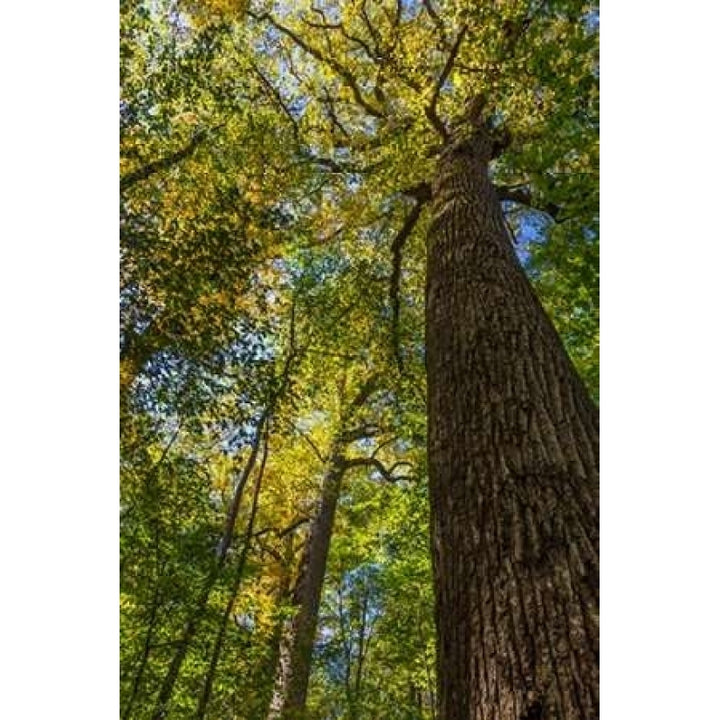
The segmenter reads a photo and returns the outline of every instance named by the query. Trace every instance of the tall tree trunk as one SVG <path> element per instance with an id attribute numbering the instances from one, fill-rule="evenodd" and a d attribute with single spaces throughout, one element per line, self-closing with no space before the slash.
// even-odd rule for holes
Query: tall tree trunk
<path id="1" fill-rule="evenodd" d="M 322 590 L 336 508 L 345 467 L 338 444 L 335 444 L 323 481 L 319 508 L 312 522 L 302 556 L 297 580 L 292 597 L 292 605 L 295 609 L 294 615 L 288 620 L 281 640 L 275 685 L 267 718 L 271 720 L 295 720 L 302 717 L 305 707 L 314 640 L 316 631 Z"/>
<path id="2" fill-rule="evenodd" d="M 438 640 L 439 716 L 442 720 L 589 720 L 598 717 L 598 519 L 598 415 L 557 334 L 532 289 L 516 257 L 487 171 L 493 148 L 487 132 L 478 125 L 469 137 L 454 140 L 441 154 L 433 189 L 433 215 L 428 238 L 427 304 L 428 445 Z"/>

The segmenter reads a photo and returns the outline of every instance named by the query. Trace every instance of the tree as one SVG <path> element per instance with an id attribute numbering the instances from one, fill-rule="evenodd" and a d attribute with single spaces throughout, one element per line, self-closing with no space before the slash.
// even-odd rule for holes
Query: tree
<path id="1" fill-rule="evenodd" d="M 348 493 L 337 517 L 335 535 L 329 558 L 315 659 L 308 701 L 308 716 L 315 717 L 387 718 L 391 720 L 429 720 L 435 716 L 435 699 L 433 595 L 429 541 L 427 484 L 424 469 L 418 463 L 411 479 L 385 482 L 369 477 L 359 477 L 348 485 Z"/>
<path id="2" fill-rule="evenodd" d="M 598 422 L 596 410 L 516 259 L 488 173 L 493 143 L 479 116 L 472 118 L 473 131 L 453 137 L 441 156 L 433 193 L 433 219 L 429 236 L 427 305 L 429 464 L 433 525 L 441 717 L 448 720 L 488 717 L 598 718 L 598 615 L 599 607 L 598 550 Z"/>
<path id="3" fill-rule="evenodd" d="M 357 455 L 348 457 L 354 444 L 375 444 L 379 429 L 374 426 L 368 426 L 361 416 L 377 387 L 377 375 L 370 375 L 361 383 L 354 397 L 343 403 L 338 424 L 334 432 L 327 456 L 322 457 L 325 467 L 318 506 L 311 520 L 299 567 L 291 602 L 292 614 L 289 618 L 281 640 L 275 687 L 268 715 L 269 720 L 301 717 L 305 709 L 312 657 L 324 580 L 337 507 L 344 478 L 353 468 L 369 467 L 389 482 L 396 478 L 391 472 L 406 462 L 397 462 L 389 469 L 376 457 L 377 450 L 370 455 Z"/>
<path id="4" fill-rule="evenodd" d="M 449 3 L 454 13 L 423 3 L 429 22 L 420 21 L 417 10 L 403 23 L 403 3 L 370 10 L 363 1 L 348 9 L 327 5 L 312 19 L 300 9 L 294 21 L 264 12 L 254 16 L 268 23 L 316 65 L 318 75 L 332 77 L 355 107 L 342 118 L 328 91 L 317 102 L 342 138 L 334 144 L 332 132 L 323 146 L 356 150 L 360 158 L 377 145 L 389 166 L 397 162 L 388 149 L 393 134 L 400 132 L 420 160 L 396 171 L 399 178 L 411 177 L 431 187 L 432 213 L 428 241 L 426 329 L 429 424 L 428 453 L 433 514 L 440 718 L 449 719 L 534 717 L 590 718 L 598 715 L 598 491 L 598 424 L 596 410 L 515 256 L 499 200 L 534 199 L 548 214 L 558 217 L 558 206 L 550 200 L 564 182 L 555 175 L 554 189 L 532 181 L 554 171 L 543 152 L 555 139 L 578 143 L 572 157 L 590 146 L 595 128 L 588 112 L 561 126 L 558 119 L 572 96 L 592 110 L 593 69 L 576 62 L 569 76 L 580 74 L 584 87 L 579 93 L 551 77 L 542 40 L 551 45 L 571 20 L 581 29 L 573 38 L 592 57 L 593 33 L 583 21 L 589 8 L 573 3 L 502 3 L 500 8 Z M 406 59 L 410 25 L 416 38 L 427 32 L 445 53 L 429 85 L 421 79 L 429 69 Z M 466 35 L 486 65 L 466 72 L 483 90 L 469 93 L 456 72 L 451 93 L 446 88 L 454 68 L 469 67 L 470 52 L 460 53 Z M 524 175 L 522 195 L 492 184 L 488 165 L 514 146 L 498 176 Z M 442 119 L 438 109 L 442 96 L 456 102 L 453 123 Z M 529 68 L 520 61 L 526 50 L 536 51 Z M 576 202 L 565 210 L 594 216 Z M 435 147 L 427 141 L 427 128 L 435 132 Z M 533 95 L 536 107 L 523 113 Z M 563 130 L 563 137 L 550 136 L 551 130 Z"/>

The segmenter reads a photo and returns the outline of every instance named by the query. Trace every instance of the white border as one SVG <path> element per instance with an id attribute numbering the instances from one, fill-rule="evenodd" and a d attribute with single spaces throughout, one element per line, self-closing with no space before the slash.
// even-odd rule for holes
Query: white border
<path id="1" fill-rule="evenodd" d="M 10 718 L 68 717 L 92 720 L 116 716 L 118 705 L 117 515 L 118 487 L 117 337 L 118 239 L 118 5 L 87 0 L 68 3 L 8 3 L 3 9 L 0 66 L 2 70 L 2 208 L 0 238 L 0 306 L 2 310 L 2 352 L 0 358 L 2 437 L 0 496 L 0 545 L 4 559 L 0 597 L 2 687 L 1 715 Z"/>

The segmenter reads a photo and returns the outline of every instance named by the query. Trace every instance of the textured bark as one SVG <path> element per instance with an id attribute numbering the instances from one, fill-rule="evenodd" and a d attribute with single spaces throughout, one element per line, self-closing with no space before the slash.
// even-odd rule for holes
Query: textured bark
<path id="1" fill-rule="evenodd" d="M 487 169 L 494 148 L 486 132 L 478 126 L 470 137 L 455 140 L 441 153 L 433 189 L 433 215 L 428 238 L 427 307 L 428 443 L 438 644 L 439 716 L 442 720 L 587 720 L 598 718 L 598 518 L 598 414 L 516 258 Z"/>
<path id="2" fill-rule="evenodd" d="M 288 620 L 281 639 L 275 686 L 267 718 L 271 720 L 295 720 L 302 717 L 304 712 L 320 603 L 336 508 L 345 467 L 336 445 L 324 477 L 319 508 L 312 522 L 302 556 L 296 584 L 293 593 L 292 604 L 295 609 L 293 616 Z"/>

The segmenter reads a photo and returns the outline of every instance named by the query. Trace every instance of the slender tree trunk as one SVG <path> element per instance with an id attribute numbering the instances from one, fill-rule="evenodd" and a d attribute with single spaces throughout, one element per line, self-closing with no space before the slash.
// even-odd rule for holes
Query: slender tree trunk
<path id="1" fill-rule="evenodd" d="M 599 717 L 598 700 L 598 415 L 557 334 L 534 293 L 514 253 L 488 173 L 492 149 L 487 132 L 478 126 L 469 138 L 455 140 L 442 152 L 433 189 L 433 214 L 428 240 L 427 311 L 428 439 L 438 651 L 440 720 L 591 720 Z"/>
<path id="2" fill-rule="evenodd" d="M 222 651 L 229 621 L 238 595 L 251 545 L 260 492 L 268 453 L 268 442 L 266 433 L 262 461 L 254 485 L 250 512 L 243 541 L 242 551 L 236 568 L 233 584 L 215 641 L 213 651 L 196 713 L 197 720 L 204 720 L 211 697 L 217 668 Z"/>
<path id="3" fill-rule="evenodd" d="M 333 450 L 323 482 L 319 509 L 312 522 L 301 560 L 298 579 L 293 592 L 292 603 L 296 610 L 292 618 L 288 620 L 281 640 L 275 686 L 267 718 L 271 720 L 295 720 L 303 716 L 311 666 L 313 645 L 316 631 L 322 590 L 334 519 L 344 467 L 337 443 Z"/>
<path id="4" fill-rule="evenodd" d="M 430 711 L 430 716 L 432 720 L 436 720 L 437 717 L 434 688 L 436 687 L 436 679 L 433 667 L 427 655 L 427 640 L 423 628 L 422 618 L 420 609 L 418 609 L 417 618 L 417 626 L 420 642 L 423 649 L 423 661 L 427 682 L 427 691 L 423 693 L 423 697 L 427 697 L 427 705 Z"/>
<path id="5" fill-rule="evenodd" d="M 144 641 L 143 649 L 135 676 L 133 680 L 132 689 L 129 697 L 121 715 L 122 720 L 128 720 L 140 688 L 151 651 L 153 641 L 157 627 L 158 611 L 161 604 L 160 579 L 158 580 L 154 593 Z"/>
<path id="6" fill-rule="evenodd" d="M 368 653 L 370 642 L 372 638 L 373 622 L 368 619 L 369 604 L 370 598 L 370 589 L 366 584 L 364 591 L 362 603 L 360 629 L 358 641 L 358 653 L 353 694 L 353 706 L 352 718 L 357 717 L 361 702 L 361 695 L 364 664 Z"/>

